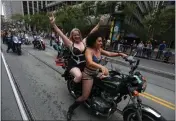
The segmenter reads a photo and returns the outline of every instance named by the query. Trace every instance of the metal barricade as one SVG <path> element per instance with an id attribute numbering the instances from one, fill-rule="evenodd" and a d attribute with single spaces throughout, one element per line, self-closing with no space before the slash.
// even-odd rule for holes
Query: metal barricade
<path id="1" fill-rule="evenodd" d="M 166 52 L 167 51 L 160 52 L 162 51 L 158 51 L 158 49 L 149 49 L 145 47 L 143 48 L 139 48 L 135 47 L 135 48 L 129 45 L 117 44 L 115 45 L 113 45 L 107 49 L 105 50 L 116 52 L 121 52 L 125 53 L 129 55 L 134 51 L 138 52 L 137 53 L 136 57 L 145 58 L 153 60 L 166 62 L 169 63 L 175 64 L 175 53 L 171 53 L 173 54 L 167 59 L 168 58 L 164 56 Z"/>

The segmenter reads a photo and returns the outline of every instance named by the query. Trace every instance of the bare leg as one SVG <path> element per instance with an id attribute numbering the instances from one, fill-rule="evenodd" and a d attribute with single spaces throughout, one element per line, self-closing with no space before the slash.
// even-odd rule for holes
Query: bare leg
<path id="1" fill-rule="evenodd" d="M 76 83 L 79 83 L 81 81 L 82 77 L 82 73 L 79 68 L 75 67 L 73 67 L 70 71 L 70 73 L 74 76 L 74 80 L 72 80 Z"/>
<path id="2" fill-rule="evenodd" d="M 80 101 L 78 102 L 82 101 L 80 102 L 85 101 L 88 99 L 88 98 L 90 94 L 92 88 L 93 82 L 93 80 L 82 80 L 82 96 L 81 96 L 75 101 Z"/>
<path id="3" fill-rule="evenodd" d="M 69 108 L 68 112 L 67 113 L 67 120 L 70 121 L 74 110 L 81 104 L 86 100 L 87 100 L 91 92 L 92 87 L 93 83 L 93 80 L 83 80 L 82 83 L 82 95 L 78 98 L 76 100 Z"/>

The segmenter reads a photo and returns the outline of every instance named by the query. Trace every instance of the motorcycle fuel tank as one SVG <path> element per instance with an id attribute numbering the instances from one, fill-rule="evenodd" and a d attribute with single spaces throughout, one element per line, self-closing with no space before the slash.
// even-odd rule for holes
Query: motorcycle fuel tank
<path id="1" fill-rule="evenodd" d="M 118 91 L 120 83 L 121 83 L 121 79 L 118 77 L 107 77 L 101 80 L 100 79 L 95 81 L 96 86 L 98 86 L 99 87 L 104 89 L 102 90 L 105 90 L 110 93 L 115 93 L 115 95 L 117 91 Z"/>

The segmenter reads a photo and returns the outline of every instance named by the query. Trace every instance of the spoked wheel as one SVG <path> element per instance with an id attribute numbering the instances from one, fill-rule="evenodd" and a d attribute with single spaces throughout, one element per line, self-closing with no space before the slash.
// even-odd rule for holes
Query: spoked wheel
<path id="1" fill-rule="evenodd" d="M 74 81 L 70 80 L 68 80 L 67 83 L 67 87 L 69 91 L 69 93 L 75 98 L 79 98 L 77 97 L 81 96 L 81 94 L 82 90 L 78 88 L 81 87 L 82 84 L 80 83 L 75 83 Z"/>
<path id="2" fill-rule="evenodd" d="M 75 89 L 75 82 L 71 80 L 68 80 L 67 83 L 67 87 L 69 91 L 70 94 L 75 98 L 76 98 Z"/>
<path id="3" fill-rule="evenodd" d="M 144 114 L 143 113 L 142 120 L 143 121 L 157 121 L 155 119 L 148 115 Z M 132 113 L 128 116 L 127 121 L 137 121 L 138 120 L 135 113 Z"/>
<path id="4" fill-rule="evenodd" d="M 138 120 L 135 110 L 131 110 L 133 109 L 126 111 L 123 115 L 123 117 L 124 121 L 138 121 Z M 147 112 L 143 112 L 142 110 L 142 121 L 166 121 L 163 117 L 157 118 L 151 114 Z"/>

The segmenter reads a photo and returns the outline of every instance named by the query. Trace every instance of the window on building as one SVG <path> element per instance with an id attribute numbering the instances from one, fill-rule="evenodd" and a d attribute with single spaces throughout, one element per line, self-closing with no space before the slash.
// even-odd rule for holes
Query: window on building
<path id="1" fill-rule="evenodd" d="M 39 10 L 41 10 L 41 2 L 43 1 L 38 1 Z"/>
<path id="2" fill-rule="evenodd" d="M 28 7 L 27 9 L 28 5 L 27 7 L 27 1 L 23 1 L 23 7 L 24 15 L 27 15 L 28 13 L 28 9 L 27 11 Z"/>
<path id="3" fill-rule="evenodd" d="M 37 13 L 37 1 L 34 1 L 34 12 Z"/>
<path id="4" fill-rule="evenodd" d="M 45 5 L 46 1 L 43 1 L 43 7 L 45 7 Z"/>
<path id="5" fill-rule="evenodd" d="M 32 1 L 29 1 L 29 12 L 31 16 L 33 13 Z"/>
<path id="6" fill-rule="evenodd" d="M 79 4 L 83 2 L 84 1 L 77 1 L 77 4 Z"/>
<path id="7" fill-rule="evenodd" d="M 53 2 L 54 1 L 47 1 L 47 4 L 49 4 Z"/>

